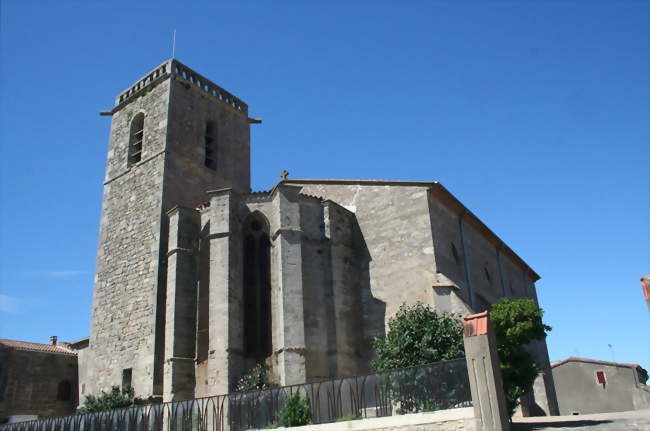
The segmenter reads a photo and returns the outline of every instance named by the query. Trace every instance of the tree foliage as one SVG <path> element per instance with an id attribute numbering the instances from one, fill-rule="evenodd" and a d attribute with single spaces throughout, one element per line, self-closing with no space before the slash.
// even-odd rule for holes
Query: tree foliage
<path id="1" fill-rule="evenodd" d="M 448 313 L 438 313 L 429 306 L 419 302 L 412 306 L 402 305 L 396 315 L 388 321 L 389 330 L 385 337 L 376 337 L 372 343 L 377 357 L 371 364 L 374 369 L 379 371 L 423 364 L 464 357 L 463 326 L 461 316 Z M 543 340 L 551 328 L 542 322 L 543 312 L 532 299 L 509 300 L 504 298 L 494 305 L 490 315 L 495 332 L 506 398 L 511 415 L 518 405 L 520 397 L 532 391 L 534 381 L 540 372 L 533 358 L 523 347 L 535 340 Z M 414 409 L 421 412 L 423 403 L 419 399 Z M 405 405 L 404 400 L 399 400 Z"/>
<path id="2" fill-rule="evenodd" d="M 299 392 L 295 392 L 288 397 L 284 406 L 279 415 L 280 422 L 284 427 L 289 427 L 308 425 L 311 420 L 311 413 L 309 400 L 307 397 L 302 398 Z"/>
<path id="3" fill-rule="evenodd" d="M 372 361 L 371 366 L 377 371 L 419 365 L 464 357 L 463 330 L 463 324 L 460 316 L 452 313 L 438 313 L 428 305 L 418 302 L 411 306 L 403 304 L 395 315 L 388 322 L 388 331 L 386 335 L 377 337 L 373 340 L 373 348 L 376 354 L 376 359 Z"/>
<path id="4" fill-rule="evenodd" d="M 520 397 L 532 391 L 534 382 L 540 372 L 531 354 L 524 350 L 524 346 L 535 340 L 543 340 L 551 327 L 544 324 L 542 320 L 543 310 L 538 307 L 533 300 L 524 298 L 513 300 L 504 298 L 493 306 L 490 316 L 495 332 L 504 388 L 508 408 L 512 416 L 519 403 Z"/>
<path id="5" fill-rule="evenodd" d="M 82 414 L 87 413 L 91 413 L 133 406 L 139 402 L 139 398 L 134 398 L 134 391 L 132 387 L 128 387 L 121 390 L 118 386 L 113 386 L 110 392 L 102 391 L 100 395 L 96 396 L 92 395 L 86 395 L 84 405 L 77 409 L 77 413 Z"/>

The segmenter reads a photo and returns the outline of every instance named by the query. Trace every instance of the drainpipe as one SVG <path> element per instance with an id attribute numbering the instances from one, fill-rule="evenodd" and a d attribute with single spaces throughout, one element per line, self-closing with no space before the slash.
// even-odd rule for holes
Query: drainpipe
<path id="1" fill-rule="evenodd" d="M 471 284 L 469 272 L 469 266 L 467 250 L 465 240 L 463 225 L 463 220 L 469 211 L 465 208 L 464 208 L 458 219 L 459 224 L 459 228 L 461 243 L 463 254 L 463 259 L 465 274 L 465 280 L 469 295 L 469 304 L 471 309 L 474 310 L 474 295 Z"/>

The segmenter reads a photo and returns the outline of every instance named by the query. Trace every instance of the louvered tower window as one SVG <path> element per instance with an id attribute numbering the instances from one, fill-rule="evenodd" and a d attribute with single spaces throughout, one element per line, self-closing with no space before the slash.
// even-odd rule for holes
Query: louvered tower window
<path id="1" fill-rule="evenodd" d="M 206 123 L 206 128 L 204 137 L 205 149 L 205 158 L 204 162 L 205 166 L 216 171 L 217 167 L 217 129 L 215 123 L 210 121 Z"/>
<path id="2" fill-rule="evenodd" d="M 128 157 L 128 166 L 130 166 L 141 161 L 142 156 L 144 125 L 144 114 L 139 112 L 133 119 L 131 123 L 130 134 Z"/>

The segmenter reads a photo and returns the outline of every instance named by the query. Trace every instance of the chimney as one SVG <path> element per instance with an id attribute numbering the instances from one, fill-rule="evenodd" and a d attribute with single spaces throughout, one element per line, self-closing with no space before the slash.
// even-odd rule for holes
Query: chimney
<path id="1" fill-rule="evenodd" d="M 57 345 L 57 336 L 50 336 L 50 341 L 51 345 Z"/>

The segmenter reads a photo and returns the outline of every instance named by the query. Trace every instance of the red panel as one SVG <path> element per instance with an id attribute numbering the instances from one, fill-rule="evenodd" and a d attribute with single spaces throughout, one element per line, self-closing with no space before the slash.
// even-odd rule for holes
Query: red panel
<path id="1" fill-rule="evenodd" d="M 604 371 L 597 371 L 596 374 L 596 378 L 598 383 L 603 385 L 606 384 L 606 379 Z"/>

